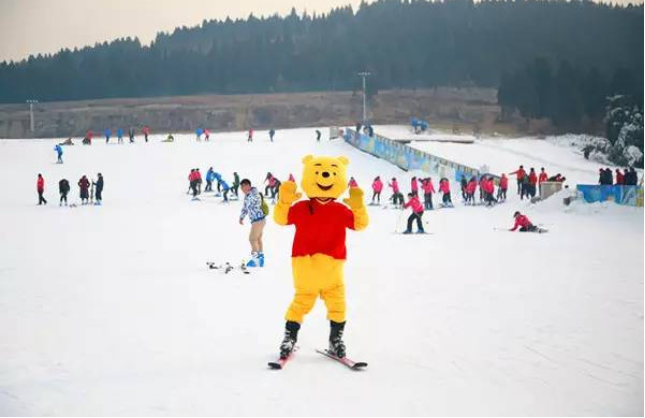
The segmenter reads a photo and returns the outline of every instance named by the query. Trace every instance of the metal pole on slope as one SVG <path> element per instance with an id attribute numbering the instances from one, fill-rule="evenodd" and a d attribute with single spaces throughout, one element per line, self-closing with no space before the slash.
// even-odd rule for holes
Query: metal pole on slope
<path id="1" fill-rule="evenodd" d="M 357 74 L 362 77 L 363 99 L 363 124 L 365 124 L 367 120 L 367 115 L 366 117 L 367 112 L 366 103 L 366 77 L 371 75 L 369 71 L 363 71 L 365 72 L 361 72 Z"/>
<path id="2" fill-rule="evenodd" d="M 31 99 L 26 101 L 27 104 L 28 102 L 30 109 L 30 130 L 33 135 L 35 129 L 34 126 L 34 125 L 33 105 L 38 102 L 38 100 L 34 100 Z"/>

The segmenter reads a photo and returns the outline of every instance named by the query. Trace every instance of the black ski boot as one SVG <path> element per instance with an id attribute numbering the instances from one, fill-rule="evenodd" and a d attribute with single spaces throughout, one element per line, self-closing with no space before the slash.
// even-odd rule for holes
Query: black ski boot
<path id="1" fill-rule="evenodd" d="M 334 355 L 340 358 L 344 358 L 346 354 L 346 348 L 342 338 L 346 322 L 338 323 L 339 322 L 330 321 L 331 328 L 329 342 L 329 352 Z"/>
<path id="2" fill-rule="evenodd" d="M 287 358 L 293 352 L 297 339 L 298 330 L 300 329 L 300 324 L 296 322 L 292 321 L 286 321 L 285 335 L 280 347 L 280 358 L 283 359 Z"/>

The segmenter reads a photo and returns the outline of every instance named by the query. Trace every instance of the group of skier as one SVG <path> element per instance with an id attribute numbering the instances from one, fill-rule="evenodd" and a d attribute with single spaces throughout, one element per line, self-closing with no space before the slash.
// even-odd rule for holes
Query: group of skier
<path id="1" fill-rule="evenodd" d="M 232 192 L 236 199 L 239 197 L 240 178 L 237 172 L 233 172 L 233 181 L 230 185 L 222 176 L 222 175 L 214 170 L 211 166 L 207 172 L 205 177 L 206 185 L 203 192 L 213 192 L 213 183 L 216 183 L 216 197 L 222 196 L 224 202 L 229 202 L 229 192 Z M 203 179 L 199 168 L 192 168 L 188 176 L 189 186 L 188 193 L 192 192 L 193 200 L 200 200 L 197 196 L 202 193 L 202 189 Z"/>
<path id="2" fill-rule="evenodd" d="M 91 145 L 94 135 L 93 130 L 89 129 L 86 134 L 82 142 L 85 145 Z M 113 137 L 111 128 L 104 128 L 103 134 L 106 144 L 110 144 L 110 139 Z M 115 130 L 115 134 L 117 141 L 117 143 L 122 144 L 123 142 L 124 131 L 122 128 L 118 128 Z M 134 127 L 130 127 L 128 130 L 129 143 L 135 143 L 136 131 Z M 148 142 L 150 133 L 150 128 L 147 124 L 140 130 L 144 137 L 146 143 Z"/>
<path id="3" fill-rule="evenodd" d="M 615 180 L 612 172 L 610 168 L 599 169 L 599 179 L 598 183 L 601 185 L 632 185 L 634 186 L 638 184 L 638 175 L 635 169 L 633 167 L 629 168 L 625 168 L 622 173 L 619 168 L 615 169 Z"/>
<path id="4" fill-rule="evenodd" d="M 98 173 L 96 181 L 90 181 L 85 174 L 80 178 L 77 184 L 79 188 L 79 194 L 82 206 L 92 203 L 96 205 L 102 205 L 102 192 L 104 188 L 104 181 L 102 173 Z M 71 189 L 69 181 L 64 178 L 59 181 L 59 191 L 60 197 L 59 206 L 68 206 L 68 195 Z M 45 188 L 45 181 L 43 176 L 39 172 L 37 179 L 37 191 L 39 200 L 38 205 L 47 204 L 47 201 L 44 196 Z"/>

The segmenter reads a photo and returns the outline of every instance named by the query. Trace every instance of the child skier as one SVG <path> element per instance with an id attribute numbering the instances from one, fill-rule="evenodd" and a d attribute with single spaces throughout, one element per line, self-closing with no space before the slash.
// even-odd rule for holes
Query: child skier
<path id="1" fill-rule="evenodd" d="M 380 181 L 380 176 L 377 176 L 374 180 L 372 184 L 373 193 L 372 200 L 371 204 L 380 204 L 380 195 L 383 188 L 383 184 L 381 180 Z M 375 198 L 377 201 L 377 203 L 375 203 Z"/>
<path id="2" fill-rule="evenodd" d="M 411 182 L 411 193 L 416 196 L 418 196 L 418 188 L 419 188 L 418 184 L 417 177 L 412 177 Z"/>
<path id="3" fill-rule="evenodd" d="M 395 177 L 393 177 L 391 183 L 388 183 L 388 186 L 392 188 L 393 193 L 390 199 L 391 200 L 392 200 L 395 207 L 399 207 L 397 206 L 403 204 L 403 198 L 402 194 L 399 189 L 398 183 Z"/>
<path id="4" fill-rule="evenodd" d="M 444 177 L 440 181 L 439 186 L 439 190 L 443 193 L 442 202 L 442 207 L 454 207 L 454 206 L 451 200 L 450 186 L 449 181 L 448 179 Z"/>
<path id="5" fill-rule="evenodd" d="M 435 190 L 431 177 L 422 180 L 422 188 L 424 192 L 424 210 L 433 210 L 433 205 L 432 196 L 435 192 Z"/>
<path id="6" fill-rule="evenodd" d="M 473 176 L 467 184 L 466 189 L 466 204 L 475 205 L 475 199 L 474 197 L 476 192 L 477 186 L 477 181 L 475 176 Z"/>
<path id="7" fill-rule="evenodd" d="M 412 193 L 408 193 L 408 197 L 409 201 L 403 205 L 403 210 L 411 206 L 412 214 L 408 217 L 407 224 L 407 229 L 402 233 L 407 234 L 412 234 L 412 224 L 414 220 L 416 220 L 417 226 L 417 233 L 425 233 L 422 222 L 422 218 L 424 211 L 423 207 L 420 202 L 417 196 Z"/>

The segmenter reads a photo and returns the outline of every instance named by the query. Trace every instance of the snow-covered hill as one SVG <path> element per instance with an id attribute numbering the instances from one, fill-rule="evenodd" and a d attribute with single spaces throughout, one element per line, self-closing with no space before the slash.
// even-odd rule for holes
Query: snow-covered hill
<path id="1" fill-rule="evenodd" d="M 272 144 L 266 132 L 256 132 L 256 142 L 247 144 L 245 133 L 214 134 L 210 143 L 196 143 L 193 137 L 178 135 L 171 145 L 154 136 L 149 144 L 106 145 L 99 139 L 90 147 L 65 147 L 64 165 L 55 165 L 54 140 L 0 141 L 0 415 L 379 415 L 643 415 L 643 210 L 619 206 L 575 204 L 565 208 L 555 198 L 531 207 L 512 193 L 508 202 L 492 209 L 462 206 L 425 213 L 426 228 L 434 235 L 398 236 L 408 214 L 369 206 L 371 224 L 366 231 L 348 234 L 348 259 L 345 270 L 348 305 L 346 340 L 349 356 L 370 363 L 367 371 L 354 373 L 313 352 L 326 344 L 329 329 L 321 301 L 302 326 L 297 357 L 281 372 L 267 370 L 266 363 L 275 358 L 284 328 L 284 314 L 292 296 L 290 249 L 294 230 L 269 222 L 265 231 L 266 268 L 247 275 L 206 270 L 205 261 L 240 261 L 249 255 L 248 228 L 237 223 L 241 202 L 224 203 L 210 194 L 193 203 L 186 194 L 188 171 L 197 166 L 204 173 L 211 165 L 229 181 L 234 171 L 260 185 L 269 170 L 283 180 L 290 172 L 300 179 L 301 159 L 306 153 L 349 156 L 349 172 L 368 193 L 374 176 L 397 177 L 407 191 L 411 175 L 357 150 L 339 140 L 316 143 L 313 129 L 278 131 Z M 70 201 L 79 202 L 76 183 L 83 173 L 94 178 L 99 171 L 105 176 L 104 206 L 62 208 L 57 205 L 57 181 L 65 176 L 73 186 Z M 520 210 L 551 231 L 546 235 L 513 233 L 493 229 L 511 227 L 513 211 Z M 519 141 L 516 152 L 496 152 L 506 166 L 527 165 Z M 562 147 L 555 147 L 559 165 L 574 168 L 581 157 Z M 37 206 L 36 174 L 45 176 L 47 206 Z"/>

